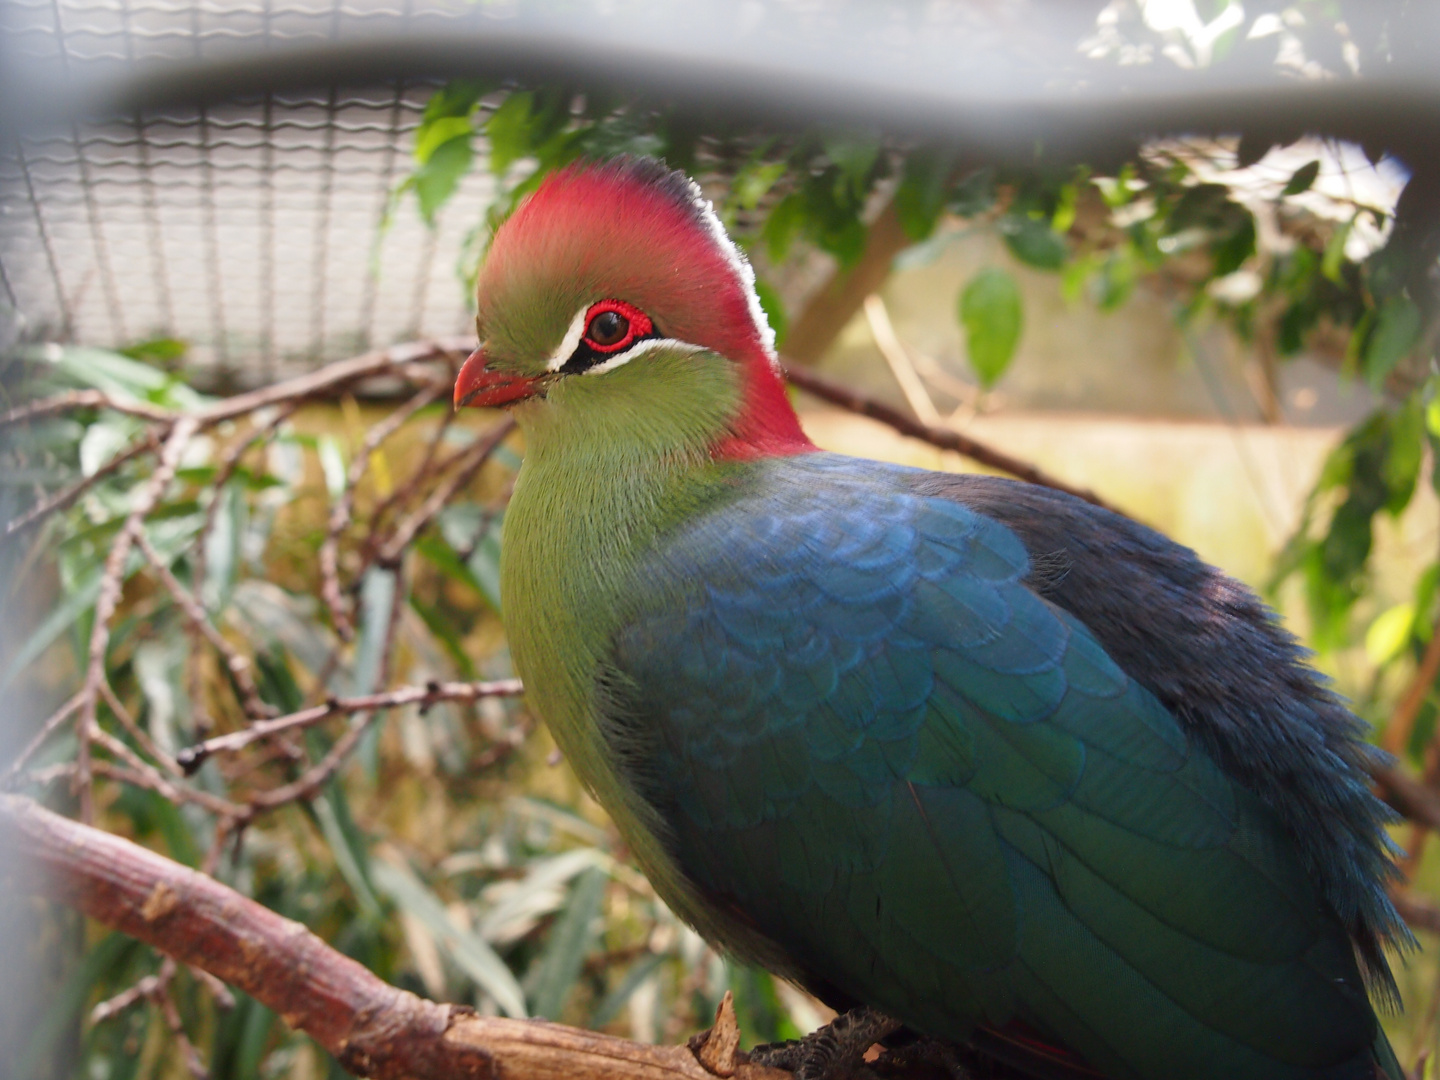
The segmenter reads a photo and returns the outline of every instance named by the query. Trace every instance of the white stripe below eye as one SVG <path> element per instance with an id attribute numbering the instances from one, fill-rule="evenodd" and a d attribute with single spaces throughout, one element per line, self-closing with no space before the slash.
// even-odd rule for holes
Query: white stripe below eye
<path id="1" fill-rule="evenodd" d="M 683 353 L 695 353 L 705 351 L 703 347 L 675 339 L 663 338 L 652 338 L 638 341 L 630 348 L 614 355 L 603 361 L 584 370 L 581 374 L 586 375 L 599 374 L 613 370 L 646 353 L 662 349 Z"/>
<path id="2" fill-rule="evenodd" d="M 558 372 L 574 353 L 580 343 L 586 328 L 586 315 L 591 305 L 586 305 L 577 312 L 560 344 L 547 362 L 546 371 Z"/>

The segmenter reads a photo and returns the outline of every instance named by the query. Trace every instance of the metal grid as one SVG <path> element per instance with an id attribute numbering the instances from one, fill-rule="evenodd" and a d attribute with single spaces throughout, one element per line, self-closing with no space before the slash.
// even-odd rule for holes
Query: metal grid
<path id="1" fill-rule="evenodd" d="M 18 313 L 13 333 L 104 346 L 167 335 L 191 343 L 187 363 L 212 385 L 258 384 L 368 347 L 425 335 L 461 333 L 471 318 L 457 272 L 464 235 L 481 220 L 494 192 L 482 160 L 447 206 L 435 230 L 425 228 L 411 202 L 401 202 L 384 225 L 393 192 L 407 171 L 414 132 L 432 87 L 423 83 L 285 94 L 99 125 L 78 125 L 16 140 L 0 158 L 0 297 Z M 56 2 L 10 4 L 12 35 L 16 13 L 33 21 L 17 33 L 29 53 L 45 57 L 50 49 L 83 64 L 129 63 L 133 57 L 222 50 L 251 34 L 278 40 L 343 33 L 347 25 L 416 17 L 413 11 L 330 6 L 271 13 L 268 5 L 218 9 L 209 5 Z"/>

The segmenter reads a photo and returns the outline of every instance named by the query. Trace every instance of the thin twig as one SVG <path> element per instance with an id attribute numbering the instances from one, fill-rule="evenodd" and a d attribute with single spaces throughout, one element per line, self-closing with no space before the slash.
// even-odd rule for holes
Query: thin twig
<path id="1" fill-rule="evenodd" d="M 873 339 L 915 414 L 922 423 L 931 427 L 940 427 L 941 418 L 922 382 L 908 353 L 895 331 L 885 303 L 878 293 L 872 293 L 864 299 L 863 308 Z"/>
<path id="2" fill-rule="evenodd" d="M 336 716 L 416 704 L 423 710 L 442 702 L 470 702 L 488 697 L 514 697 L 523 693 L 523 686 L 518 678 L 477 682 L 432 682 L 424 686 L 408 686 L 381 693 L 342 698 L 332 698 L 321 704 L 276 718 L 258 722 L 234 733 L 214 737 L 180 752 L 176 757 L 183 769 L 192 773 L 211 755 L 237 751 L 255 742 L 282 733 L 310 727 Z"/>
<path id="3" fill-rule="evenodd" d="M 178 419 L 178 414 L 166 409 L 141 402 L 118 399 L 93 388 L 65 392 L 31 402 L 0 413 L 0 428 L 84 408 L 101 408 L 155 422 L 171 423 Z"/>
<path id="4" fill-rule="evenodd" d="M 298 399 L 282 407 L 266 423 L 256 426 L 250 434 L 227 449 L 211 486 L 213 494 L 206 508 L 202 523 L 192 544 L 192 578 L 197 594 L 203 596 L 208 569 L 208 542 L 218 516 L 224 491 L 248 451 L 258 442 L 268 437 L 297 411 L 301 403 Z M 209 719 L 203 718 L 204 681 L 202 669 L 202 655 L 200 649 L 191 649 L 186 660 L 186 679 L 193 715 L 198 726 L 207 729 L 211 726 Z"/>
<path id="5" fill-rule="evenodd" d="M 457 354 L 466 353 L 474 346 L 473 338 L 455 338 L 436 341 L 420 341 L 398 345 L 329 364 L 312 372 L 223 400 L 194 414 L 204 428 L 266 407 L 319 396 L 361 379 L 404 369 L 415 364 L 438 359 L 454 360 Z"/>
<path id="6" fill-rule="evenodd" d="M 123 704 L 107 681 L 101 684 L 101 694 L 116 718 L 131 736 L 140 744 L 141 748 L 173 776 L 178 777 L 183 776 L 183 772 L 172 756 L 158 746 L 150 736 L 141 728 Z"/>
<path id="7" fill-rule="evenodd" d="M 377 527 L 398 504 L 405 501 L 419 489 L 426 480 L 435 481 L 447 470 L 452 459 L 448 459 L 439 466 L 432 469 L 439 448 L 458 414 L 456 410 L 447 410 L 429 440 L 421 460 L 405 481 L 399 485 L 376 506 L 371 516 L 372 528 Z"/>
<path id="8" fill-rule="evenodd" d="M 82 689 L 68 699 L 43 722 L 35 734 L 7 768 L 4 779 L 8 788 L 9 781 L 20 773 L 30 759 L 58 728 L 82 706 L 84 694 Z"/>
<path id="9" fill-rule="evenodd" d="M 153 791 L 174 804 L 185 802 L 200 806 L 222 817 L 238 818 L 244 815 L 244 808 L 223 798 L 170 781 L 132 751 L 121 741 L 97 726 L 91 733 L 91 737 L 97 744 L 130 767 L 112 765 L 99 761 L 92 762 L 92 770 L 109 778 Z"/>
<path id="10" fill-rule="evenodd" d="M 790 365 L 785 370 L 785 376 L 792 384 L 827 402 L 886 424 L 902 434 L 921 440 L 939 448 L 956 452 L 981 464 L 1007 473 L 1025 481 L 1064 492 L 1106 509 L 1120 513 L 1092 491 L 1065 483 L 1033 465 L 948 428 L 932 427 L 919 422 L 890 406 L 840 385 L 797 365 Z"/>
<path id="11" fill-rule="evenodd" d="M 245 714 L 254 720 L 275 716 L 275 709 L 262 700 L 253 678 L 251 661 L 237 651 L 214 626 L 199 599 L 176 578 L 141 529 L 136 534 L 135 540 L 152 568 L 195 632 L 199 633 L 221 656 L 237 687 Z"/>
<path id="12" fill-rule="evenodd" d="M 447 481 L 437 486 L 420 508 L 401 522 L 377 553 L 377 561 L 382 565 L 393 565 L 403 551 L 457 493 L 469 483 L 513 430 L 515 426 L 514 419 L 508 417 L 493 428 L 490 433 L 467 450 L 471 456 L 467 462 Z"/>
<path id="13" fill-rule="evenodd" d="M 60 491 L 40 501 L 23 513 L 6 524 L 3 535 L 8 538 L 42 520 L 53 513 L 67 508 L 99 481 L 112 474 L 128 462 L 146 452 L 158 450 L 160 443 L 154 429 L 147 429 L 147 437 L 140 439 L 113 457 L 93 473 L 76 481 Z"/>
<path id="14" fill-rule="evenodd" d="M 358 485 L 368 469 L 372 456 L 384 442 L 419 411 L 435 401 L 442 392 L 442 387 L 432 386 L 420 391 L 403 407 L 392 413 L 368 431 L 350 464 L 343 489 L 331 512 L 325 538 L 320 548 L 321 595 L 331 616 L 333 626 L 341 639 L 348 642 L 353 638 L 353 623 L 345 609 L 339 578 L 339 539 L 350 523 Z"/>
<path id="15" fill-rule="evenodd" d="M 88 648 L 86 675 L 81 693 L 76 784 L 82 818 L 88 825 L 93 813 L 90 786 L 90 732 L 97 727 L 96 713 L 100 684 L 106 681 L 105 656 L 109 641 L 109 622 L 118 605 L 123 588 L 125 568 L 132 545 L 144 527 L 144 520 L 160 500 L 174 475 L 185 447 L 198 428 L 198 421 L 193 417 L 183 417 L 175 422 L 164 444 L 154 473 L 138 492 L 129 515 L 104 564 L 94 611 L 92 631 Z"/>
<path id="16" fill-rule="evenodd" d="M 1413 729 L 1415 721 L 1440 672 L 1440 623 L 1432 629 L 1431 636 L 1419 664 L 1383 733 L 1381 744 L 1386 751 L 1397 756 L 1401 755 Z"/>

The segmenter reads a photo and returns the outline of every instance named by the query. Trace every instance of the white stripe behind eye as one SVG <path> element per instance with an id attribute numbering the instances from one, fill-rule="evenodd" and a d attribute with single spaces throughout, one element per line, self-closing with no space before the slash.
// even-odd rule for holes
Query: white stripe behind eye
<path id="1" fill-rule="evenodd" d="M 703 347 L 675 339 L 663 338 L 652 338 L 638 341 L 634 345 L 583 371 L 583 375 L 599 374 L 613 370 L 644 354 L 661 349 L 666 349 L 683 353 L 693 353 L 705 351 Z"/>
<path id="2" fill-rule="evenodd" d="M 552 372 L 559 371 L 578 347 L 586 329 L 586 315 L 591 305 L 586 305 L 577 312 L 560 344 L 547 362 L 546 370 Z"/>
<path id="3" fill-rule="evenodd" d="M 675 339 L 663 338 L 653 338 L 639 341 L 626 350 L 622 351 L 583 371 L 582 375 L 601 374 L 618 368 L 636 357 L 662 347 L 688 353 L 704 351 L 702 347 Z M 577 312 L 559 346 L 547 361 L 546 371 L 558 372 L 576 351 L 583 337 L 586 327 L 586 316 L 592 305 L 586 305 Z"/>

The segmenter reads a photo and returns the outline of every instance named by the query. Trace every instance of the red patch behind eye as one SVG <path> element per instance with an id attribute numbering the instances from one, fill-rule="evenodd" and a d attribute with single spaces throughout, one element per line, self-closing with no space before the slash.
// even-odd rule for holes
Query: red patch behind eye
<path id="1" fill-rule="evenodd" d="M 628 348 L 638 339 L 648 337 L 654 332 L 653 323 L 647 315 L 633 305 L 621 300 L 607 299 L 593 304 L 586 312 L 586 329 L 583 341 L 594 351 L 603 354 L 613 354 Z M 591 336 L 591 327 L 595 319 L 606 312 L 615 312 L 628 322 L 628 329 L 622 338 L 607 345 L 601 344 Z"/>

